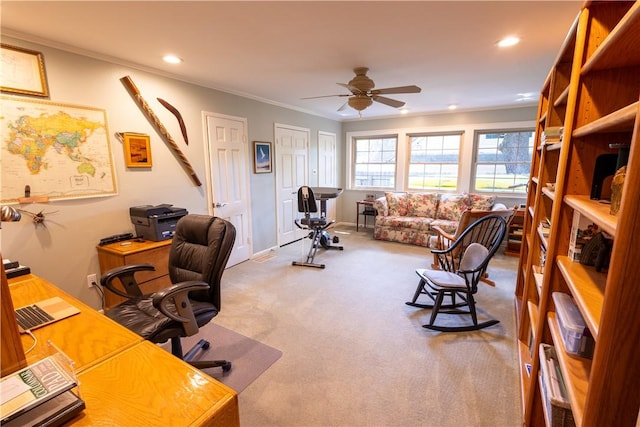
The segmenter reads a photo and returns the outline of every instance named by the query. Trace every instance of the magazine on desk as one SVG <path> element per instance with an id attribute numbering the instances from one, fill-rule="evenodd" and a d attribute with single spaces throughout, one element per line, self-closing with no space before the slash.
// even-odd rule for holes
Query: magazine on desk
<path id="1" fill-rule="evenodd" d="M 75 378 L 57 361 L 55 356 L 50 356 L 3 378 L 0 383 L 0 417 L 1 423 L 5 423 L 17 417 L 35 407 L 77 386 Z"/>

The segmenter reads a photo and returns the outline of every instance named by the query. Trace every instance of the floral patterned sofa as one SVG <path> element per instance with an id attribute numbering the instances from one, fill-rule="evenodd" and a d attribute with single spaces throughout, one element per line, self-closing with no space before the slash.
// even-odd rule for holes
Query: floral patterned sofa
<path id="1" fill-rule="evenodd" d="M 374 201 L 374 207 L 377 211 L 374 228 L 374 239 L 392 241 L 429 247 L 432 234 L 432 226 L 438 226 L 444 230 L 451 233 L 455 232 L 462 212 L 468 209 L 483 210 L 506 209 L 503 204 L 495 203 L 496 197 L 492 195 L 435 193 L 395 193 L 389 192 Z"/>

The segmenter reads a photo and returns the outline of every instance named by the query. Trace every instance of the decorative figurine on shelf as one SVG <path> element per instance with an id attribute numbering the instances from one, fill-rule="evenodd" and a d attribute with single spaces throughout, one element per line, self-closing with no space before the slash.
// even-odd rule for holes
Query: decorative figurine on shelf
<path id="1" fill-rule="evenodd" d="M 615 215 L 617 214 L 621 206 L 622 192 L 626 175 L 626 166 L 622 166 L 621 168 L 617 170 L 613 178 L 611 186 L 611 197 L 610 214 Z"/>

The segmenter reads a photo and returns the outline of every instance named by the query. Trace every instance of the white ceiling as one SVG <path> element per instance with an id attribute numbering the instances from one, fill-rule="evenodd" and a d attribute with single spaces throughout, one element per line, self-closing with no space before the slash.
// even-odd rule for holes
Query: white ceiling
<path id="1" fill-rule="evenodd" d="M 411 114 L 446 111 L 449 104 L 454 103 L 462 110 L 537 105 L 537 94 L 583 1 L 350 1 L 193 1 L 106 1 L 2 1 L 1 5 L 1 30 L 3 34 L 163 74 L 182 80 L 338 120 L 358 118 L 357 112 L 348 108 L 341 114 L 336 111 L 347 99 L 336 97 L 300 100 L 304 97 L 349 93 L 335 83 L 347 83 L 353 76 L 353 67 L 366 66 L 377 88 L 416 84 L 422 88 L 421 94 L 388 95 L 406 103 Z M 365 119 L 399 114 L 396 109 L 376 103 L 362 113 Z M 506 35 L 518 35 L 522 42 L 513 48 L 499 48 L 494 44 Z M 170 52 L 184 59 L 178 66 L 162 63 L 162 56 Z M 530 101 L 517 101 L 520 93 L 532 93 Z"/>

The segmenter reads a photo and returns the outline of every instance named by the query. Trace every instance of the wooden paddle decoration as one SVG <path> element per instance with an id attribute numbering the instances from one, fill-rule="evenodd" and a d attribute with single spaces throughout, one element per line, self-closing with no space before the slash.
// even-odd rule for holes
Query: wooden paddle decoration
<path id="1" fill-rule="evenodd" d="M 126 76 L 120 79 L 130 93 L 134 98 L 143 112 L 161 135 L 180 160 L 187 171 L 197 186 L 201 186 L 202 184 L 192 167 L 190 163 L 166 129 L 141 95 L 138 89 L 129 76 Z"/>
<path id="2" fill-rule="evenodd" d="M 175 116 L 178 121 L 185 143 L 188 145 L 188 137 L 187 133 L 186 126 L 180 112 L 168 102 L 160 98 L 156 99 Z"/>

